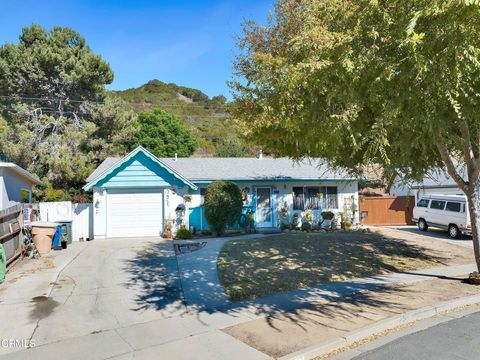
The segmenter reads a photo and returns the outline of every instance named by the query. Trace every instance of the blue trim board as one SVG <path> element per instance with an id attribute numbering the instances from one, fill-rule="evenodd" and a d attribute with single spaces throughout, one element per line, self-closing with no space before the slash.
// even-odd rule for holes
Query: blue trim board
<path id="1" fill-rule="evenodd" d="M 284 182 L 288 183 L 295 182 L 353 182 L 363 180 L 361 179 L 320 179 L 322 178 L 316 179 L 300 179 L 302 178 L 294 179 L 290 178 L 286 179 L 273 178 L 271 179 L 221 179 L 227 181 L 247 183 L 270 182 Z M 209 184 L 217 180 L 191 180 L 195 184 Z"/>

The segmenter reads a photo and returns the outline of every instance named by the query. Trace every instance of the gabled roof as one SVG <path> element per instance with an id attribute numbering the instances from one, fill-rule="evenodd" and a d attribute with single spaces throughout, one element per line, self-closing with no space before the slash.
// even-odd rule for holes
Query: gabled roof
<path id="1" fill-rule="evenodd" d="M 194 183 L 221 180 L 254 181 L 287 181 L 291 180 L 306 181 L 354 181 L 359 179 L 350 176 L 345 170 L 339 169 L 335 170 L 318 159 L 305 160 L 297 162 L 287 158 L 275 158 L 265 157 L 261 159 L 257 158 L 165 158 L 157 159 L 160 163 L 169 168 L 184 179 Z M 88 183 L 97 182 L 101 178 L 119 165 L 126 158 L 120 157 L 108 157 L 87 179 Z M 92 187 L 87 184 L 83 189 Z"/>
<path id="2" fill-rule="evenodd" d="M 141 152 L 148 157 L 157 164 L 165 169 L 175 177 L 183 182 L 191 188 L 195 190 L 198 187 L 184 177 L 147 150 L 141 146 L 139 146 L 124 157 L 107 158 L 87 179 L 87 184 L 83 188 L 84 191 L 88 191 L 92 189 L 95 185 L 97 183 L 108 176 L 116 169 L 124 163 L 128 161 L 139 153 Z"/>
<path id="3" fill-rule="evenodd" d="M 18 175 L 28 180 L 33 184 L 38 185 L 42 185 L 43 183 L 37 176 L 33 174 L 12 162 L 0 162 L 0 168 L 3 168 L 8 169 L 14 172 Z"/>

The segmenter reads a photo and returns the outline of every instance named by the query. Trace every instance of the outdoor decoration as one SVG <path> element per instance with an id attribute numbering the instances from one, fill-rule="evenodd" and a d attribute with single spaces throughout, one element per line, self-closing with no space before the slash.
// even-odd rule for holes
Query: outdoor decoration
<path id="1" fill-rule="evenodd" d="M 183 197 L 183 199 L 186 204 L 191 202 L 192 200 L 192 195 L 190 194 L 185 194 Z"/>
<path id="2" fill-rule="evenodd" d="M 172 219 L 169 217 L 166 224 L 164 233 L 162 235 L 163 238 L 171 239 L 173 236 L 172 232 L 173 226 Z"/>
<path id="3" fill-rule="evenodd" d="M 289 226 L 290 217 L 289 214 L 287 201 L 286 203 L 285 201 L 282 207 L 278 213 L 278 222 L 282 228 L 288 228 Z"/>
<path id="4" fill-rule="evenodd" d="M 331 229 L 332 223 L 333 218 L 334 220 L 335 215 L 333 212 L 329 211 L 326 211 L 321 213 L 322 220 L 320 222 L 320 227 L 326 229 Z"/>
<path id="5" fill-rule="evenodd" d="M 307 211 L 305 214 L 305 220 L 310 223 L 313 221 L 313 215 L 312 211 Z"/>
<path id="6" fill-rule="evenodd" d="M 244 187 L 241 192 L 242 200 L 245 204 L 245 205 L 248 204 L 248 196 L 250 192 L 250 188 L 248 187 Z"/>
<path id="7" fill-rule="evenodd" d="M 292 229 L 297 229 L 299 226 L 300 225 L 299 220 L 299 215 L 296 211 L 293 215 L 292 224 Z"/>
<path id="8" fill-rule="evenodd" d="M 256 232 L 255 225 L 255 217 L 253 209 L 248 212 L 248 223 L 247 232 L 252 233 Z"/>

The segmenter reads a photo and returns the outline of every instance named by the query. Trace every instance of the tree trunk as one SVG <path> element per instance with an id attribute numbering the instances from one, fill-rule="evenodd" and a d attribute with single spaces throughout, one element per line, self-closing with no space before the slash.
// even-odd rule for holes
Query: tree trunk
<path id="1" fill-rule="evenodd" d="M 480 272 L 480 241 L 479 237 L 480 233 L 480 180 L 479 178 L 472 188 L 471 192 L 466 193 L 470 215 L 473 245 L 474 250 L 474 254 L 477 266 L 478 271 Z"/>

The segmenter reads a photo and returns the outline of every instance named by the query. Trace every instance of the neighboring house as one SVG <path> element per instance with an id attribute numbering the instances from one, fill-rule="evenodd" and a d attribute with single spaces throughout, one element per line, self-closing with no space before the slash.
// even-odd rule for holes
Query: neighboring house
<path id="1" fill-rule="evenodd" d="M 37 177 L 19 166 L 11 162 L 0 162 L 0 210 L 2 210 L 13 206 L 19 203 L 30 203 L 32 198 L 32 187 L 35 185 L 41 185 L 42 183 Z"/>
<path id="2" fill-rule="evenodd" d="M 315 220 L 319 218 L 321 212 L 326 210 L 349 213 L 358 223 L 358 180 L 340 172 L 331 171 L 327 167 L 318 165 L 318 161 L 297 163 L 285 158 L 163 158 L 159 159 L 142 147 L 139 147 L 124 157 L 108 158 L 88 177 L 84 190 L 93 192 L 94 216 L 94 238 L 107 238 L 133 236 L 158 236 L 162 234 L 167 223 L 171 222 L 177 226 L 180 222 L 188 226 L 193 226 L 198 230 L 208 228 L 203 211 L 203 203 L 206 186 L 216 180 L 229 180 L 236 183 L 242 189 L 244 197 L 244 213 L 254 210 L 256 226 L 268 228 L 279 226 L 281 216 L 286 209 L 289 223 L 296 212 L 300 218 L 308 211 L 312 211 Z"/>
<path id="3" fill-rule="evenodd" d="M 391 190 L 390 194 L 395 196 L 408 195 L 412 195 L 418 198 L 423 195 L 439 194 L 444 195 L 464 195 L 463 191 L 458 186 L 448 173 L 442 170 L 436 170 L 438 171 L 433 171 L 426 175 L 421 182 L 403 182 L 399 179 L 395 182 Z M 459 168 L 459 174 L 465 178 L 466 177 L 463 171 Z"/>

